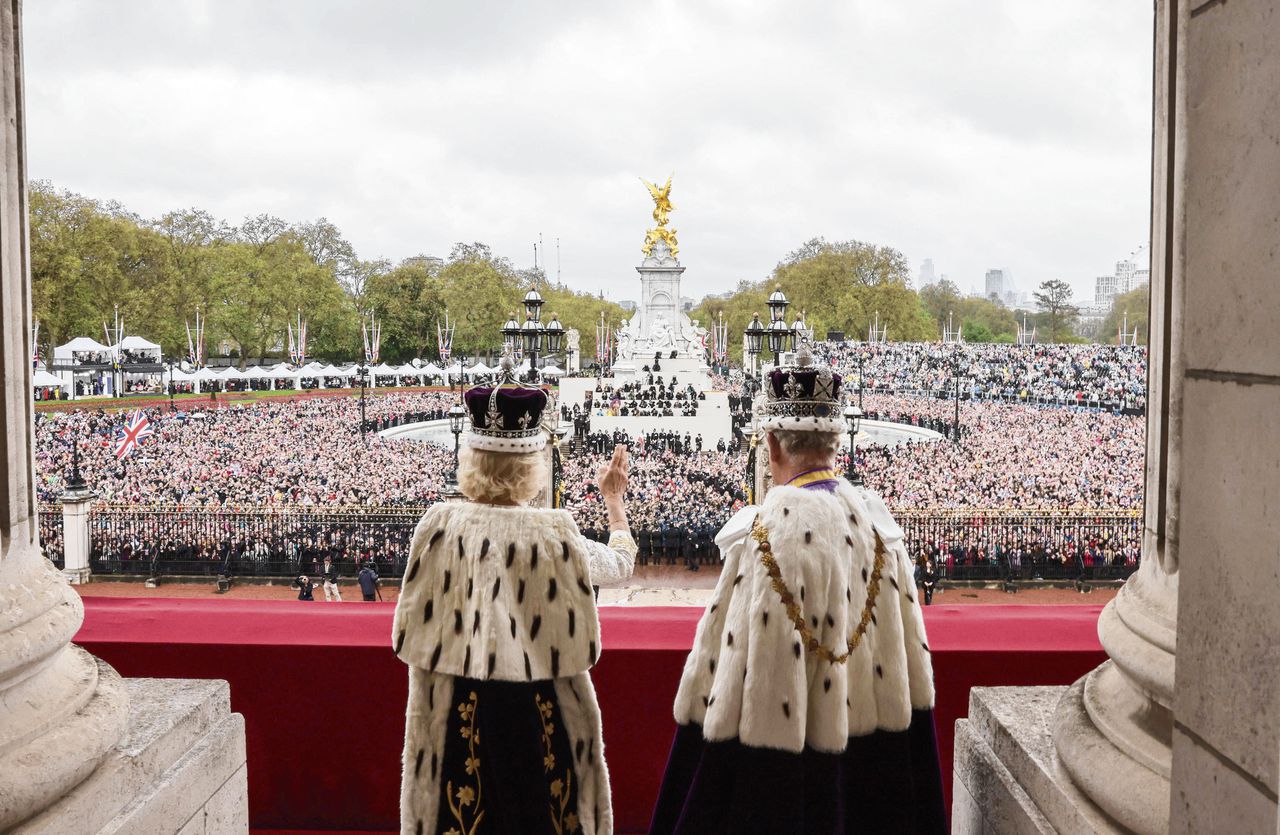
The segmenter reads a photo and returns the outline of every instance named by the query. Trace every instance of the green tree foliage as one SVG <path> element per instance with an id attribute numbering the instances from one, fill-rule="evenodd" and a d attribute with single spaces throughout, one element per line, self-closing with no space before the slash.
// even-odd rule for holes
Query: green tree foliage
<path id="1" fill-rule="evenodd" d="M 283 354 L 286 325 L 300 310 L 308 322 L 309 354 L 324 358 L 351 357 L 359 347 L 354 301 L 339 280 L 351 269 L 350 248 L 326 220 L 295 226 L 267 214 L 248 218 L 236 228 L 199 209 L 173 211 L 149 223 L 112 203 L 97 201 L 36 181 L 30 186 L 31 250 L 34 314 L 41 322 L 42 352 L 81 334 L 104 340 L 103 326 L 118 308 L 128 331 L 158 341 L 168 357 L 186 354 L 186 326 L 199 306 L 206 318 L 206 341 L 210 354 L 224 337 L 239 346 L 242 360 Z"/>
<path id="2" fill-rule="evenodd" d="M 525 319 L 517 310 L 526 288 L 508 259 L 495 256 L 487 245 L 480 243 L 457 243 L 440 272 L 442 283 L 441 298 L 455 326 L 454 352 L 469 355 L 499 353 L 502 346 L 502 337 L 498 329 L 510 314 L 515 314 L 518 321 Z"/>
<path id="3" fill-rule="evenodd" d="M 804 243 L 780 262 L 769 278 L 756 282 L 742 282 L 731 295 L 705 298 L 691 315 L 706 324 L 716 320 L 722 312 L 727 323 L 735 355 L 740 354 L 742 332 L 756 311 L 767 324 L 768 314 L 764 302 L 774 287 L 781 287 L 792 303 L 787 315 L 790 320 L 801 310 L 818 339 L 831 330 L 844 332 L 847 338 L 864 338 L 877 313 L 891 340 L 918 341 L 936 337 L 932 321 L 908 283 L 909 270 L 905 257 L 895 249 L 856 241 L 830 242 L 818 237 Z"/>
<path id="4" fill-rule="evenodd" d="M 381 324 L 381 356 L 389 362 L 403 362 L 415 357 L 436 358 L 437 335 L 436 326 L 442 319 L 444 311 L 442 264 L 439 259 L 411 258 L 393 268 L 386 262 L 364 262 L 361 269 L 366 273 L 363 286 L 364 309 L 374 312 Z"/>
<path id="5" fill-rule="evenodd" d="M 966 342 L 983 343 L 993 342 L 994 336 L 986 326 L 980 323 L 971 320 L 965 322 L 962 328 L 962 337 Z"/>
<path id="6" fill-rule="evenodd" d="M 112 318 L 117 306 L 127 325 L 150 323 L 157 308 L 171 307 L 179 281 L 171 252 L 163 237 L 114 204 L 102 203 L 67 192 L 58 193 L 48 184 L 36 180 L 29 191 L 33 313 L 41 323 L 41 348 L 47 358 L 49 347 L 83 335 L 104 340 L 103 324 Z M 176 336 L 171 327 L 155 329 L 156 336 L 172 343 Z"/>
<path id="7" fill-rule="evenodd" d="M 955 325 L 961 328 L 963 338 L 969 342 L 1016 341 L 1017 321 L 1015 314 L 996 299 L 962 296 L 957 286 L 945 279 L 919 290 L 920 304 L 936 324 L 939 337 L 943 326 L 950 314 Z"/>
<path id="8" fill-rule="evenodd" d="M 963 297 L 958 287 L 948 279 L 942 279 L 921 289 L 919 293 L 920 304 L 940 329 L 947 320 L 949 314 L 954 314 L 960 307 Z"/>
<path id="9" fill-rule="evenodd" d="M 1121 328 L 1125 324 L 1127 312 L 1127 328 L 1130 332 L 1137 327 L 1139 344 L 1147 344 L 1150 300 L 1149 285 L 1144 283 L 1132 291 L 1115 297 L 1111 311 L 1104 320 L 1099 330 L 1098 337 L 1099 342 L 1115 344 Z"/>
<path id="10" fill-rule="evenodd" d="M 1034 295 L 1041 311 L 1038 317 L 1038 324 L 1047 327 L 1047 341 L 1054 343 L 1072 341 L 1073 328 L 1079 314 L 1078 308 L 1071 304 L 1072 289 L 1068 283 L 1060 279 L 1051 279 L 1042 283 Z"/>

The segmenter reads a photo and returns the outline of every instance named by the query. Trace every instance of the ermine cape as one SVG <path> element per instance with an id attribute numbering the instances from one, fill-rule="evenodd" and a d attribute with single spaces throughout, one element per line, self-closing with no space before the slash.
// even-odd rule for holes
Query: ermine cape
<path id="1" fill-rule="evenodd" d="M 395 652 L 410 668 L 401 798 L 401 831 L 417 835 L 501 832 L 610 834 L 613 830 L 608 775 L 604 761 L 599 708 L 588 672 L 600 653 L 599 628 L 592 585 L 629 576 L 635 548 L 627 534 L 614 534 L 613 549 L 585 540 L 566 511 L 464 504 L 436 504 L 425 514 L 414 534 L 391 635 Z"/>
<path id="2" fill-rule="evenodd" d="M 773 487 L 762 506 L 743 508 L 717 536 L 725 563 L 713 597 L 702 618 L 681 679 L 674 710 L 678 728 L 651 828 L 653 833 L 752 832 L 946 832 L 946 823 L 932 712 L 934 696 L 929 649 L 903 533 L 876 494 L 843 482 L 825 489 Z"/>

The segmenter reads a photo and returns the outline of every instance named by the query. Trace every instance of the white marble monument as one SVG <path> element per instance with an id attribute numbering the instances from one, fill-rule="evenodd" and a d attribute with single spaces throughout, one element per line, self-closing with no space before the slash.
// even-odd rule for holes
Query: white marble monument
<path id="1" fill-rule="evenodd" d="M 638 309 L 631 319 L 623 323 L 617 334 L 617 358 L 614 364 L 615 372 L 626 374 L 650 365 L 656 356 L 669 361 L 670 370 L 706 370 L 708 357 L 704 346 L 707 331 L 691 321 L 681 308 L 680 282 L 685 269 L 677 259 L 679 248 L 676 230 L 669 226 L 669 213 L 675 208 L 670 201 L 671 177 L 663 187 L 645 181 L 654 201 L 653 217 L 657 226 L 647 231 L 642 250 L 645 259 L 636 269 L 642 281 Z"/>
<path id="2" fill-rule="evenodd" d="M 560 380 L 560 403 L 565 406 L 581 405 L 601 386 L 600 397 L 592 399 L 591 430 L 611 432 L 618 428 L 633 436 L 655 430 L 700 435 L 709 446 L 732 437 L 732 422 L 727 392 L 714 390 L 709 371 L 706 329 L 698 326 L 681 308 L 681 278 L 686 268 L 679 262 L 677 233 L 669 224 L 671 178 L 663 187 L 647 184 L 654 201 L 653 217 L 657 225 L 647 231 L 642 249 L 645 258 L 637 268 L 642 283 L 636 313 L 616 331 L 616 354 L 610 378 L 599 381 L 589 378 L 567 378 Z M 636 416 L 611 407 L 608 390 L 637 381 L 647 385 L 651 376 L 669 382 L 673 377 L 681 388 L 690 387 L 701 394 L 696 415 Z"/>
<path id="3" fill-rule="evenodd" d="M 669 360 L 673 352 L 678 360 L 693 360 L 700 366 L 706 365 L 706 352 L 703 346 L 706 330 L 696 326 L 680 307 L 680 283 L 684 268 L 673 254 L 667 242 L 661 239 L 654 243 L 641 265 L 636 268 L 641 280 L 640 300 L 634 316 L 622 325 L 617 334 L 618 356 L 615 368 L 619 370 L 633 370 L 649 364 L 659 354 L 663 360 Z M 682 370 L 688 363 L 680 363 Z"/>

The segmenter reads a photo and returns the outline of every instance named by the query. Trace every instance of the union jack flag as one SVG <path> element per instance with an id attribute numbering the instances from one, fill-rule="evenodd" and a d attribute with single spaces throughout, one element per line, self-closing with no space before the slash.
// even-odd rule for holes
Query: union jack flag
<path id="1" fill-rule="evenodd" d="M 119 461 L 134 451 L 140 444 L 142 440 L 154 434 L 147 417 L 142 411 L 135 411 L 119 431 L 116 437 L 115 455 Z"/>

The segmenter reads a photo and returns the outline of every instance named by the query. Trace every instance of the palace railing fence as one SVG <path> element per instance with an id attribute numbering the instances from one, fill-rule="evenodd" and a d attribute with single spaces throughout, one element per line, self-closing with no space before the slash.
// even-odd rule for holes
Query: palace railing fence
<path id="1" fill-rule="evenodd" d="M 38 509 L 39 530 L 41 546 L 44 554 L 59 570 L 65 566 L 65 558 L 63 528 L 63 509 L 61 505 L 51 504 L 41 504 Z"/>
<path id="2" fill-rule="evenodd" d="M 353 576 L 357 565 L 373 558 L 381 577 L 400 577 L 404 571 L 413 530 L 426 509 L 422 507 L 353 507 L 347 508 L 263 507 L 244 509 L 101 505 L 90 516 L 91 568 L 97 574 L 278 577 L 318 574 L 327 555 L 345 576 Z M 904 529 L 912 559 L 932 559 L 940 579 L 989 581 L 1010 580 L 1123 579 L 1136 569 L 1142 522 L 1140 510 L 1012 511 L 1008 510 L 900 509 L 893 513 Z M 643 553 L 646 562 L 678 562 L 692 550 L 707 548 L 700 538 L 677 532 Z M 41 532 L 47 555 L 61 555 L 61 508 L 41 511 Z"/>

